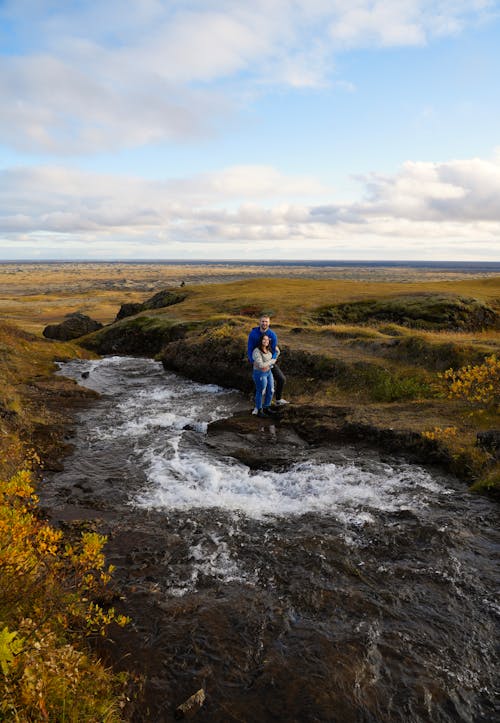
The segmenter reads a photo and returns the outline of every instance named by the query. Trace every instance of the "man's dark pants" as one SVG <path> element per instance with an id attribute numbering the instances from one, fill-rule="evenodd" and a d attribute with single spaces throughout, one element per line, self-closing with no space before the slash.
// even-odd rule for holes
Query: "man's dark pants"
<path id="1" fill-rule="evenodd" d="M 276 401 L 280 400 L 282 396 L 282 392 L 284 384 L 286 380 L 285 376 L 279 367 L 276 364 L 272 366 L 272 372 L 275 382 L 275 395 Z"/>

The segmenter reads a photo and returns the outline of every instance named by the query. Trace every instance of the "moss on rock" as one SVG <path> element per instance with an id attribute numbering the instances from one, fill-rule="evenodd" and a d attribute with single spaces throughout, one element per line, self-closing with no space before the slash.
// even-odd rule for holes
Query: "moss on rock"
<path id="1" fill-rule="evenodd" d="M 313 316 L 314 322 L 322 324 L 342 323 L 353 324 L 361 324 L 377 322 L 386 322 L 414 328 L 434 330 L 465 330 L 472 331 L 495 327 L 498 323 L 498 316 L 492 308 L 473 298 L 462 297 L 457 295 L 437 294 L 425 292 L 384 298 L 370 299 L 339 303 L 320 307 Z"/>

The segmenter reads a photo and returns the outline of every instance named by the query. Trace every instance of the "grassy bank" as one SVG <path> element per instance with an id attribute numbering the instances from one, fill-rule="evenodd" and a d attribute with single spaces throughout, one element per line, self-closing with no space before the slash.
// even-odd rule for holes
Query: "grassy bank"
<path id="1" fill-rule="evenodd" d="M 40 515 L 36 487 L 45 465 L 52 466 L 61 452 L 62 432 L 70 417 L 63 401 L 80 395 L 72 382 L 53 376 L 55 359 L 89 355 L 75 345 L 47 342 L 17 327 L 0 323 L 0 689 L 0 719 L 16 721 L 36 720 L 109 722 L 123 720 L 125 681 L 103 666 L 92 652 L 89 643 L 94 636 L 105 635 L 109 626 L 126 623 L 124 619 L 116 616 L 111 605 L 110 574 L 102 554 L 105 539 L 89 530 L 68 537 L 50 526 Z"/>

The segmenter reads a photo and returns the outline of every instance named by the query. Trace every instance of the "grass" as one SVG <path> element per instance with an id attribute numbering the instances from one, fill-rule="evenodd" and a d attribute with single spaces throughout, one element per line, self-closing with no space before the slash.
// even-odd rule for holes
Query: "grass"
<path id="1" fill-rule="evenodd" d="M 421 292 L 386 298 L 364 299 L 321 306 L 312 317 L 318 323 L 342 323 L 369 324 L 375 322 L 389 322 L 416 329 L 433 329 L 478 330 L 494 327 L 498 324 L 494 310 L 489 306 L 476 299 L 457 295 L 432 292 Z"/>

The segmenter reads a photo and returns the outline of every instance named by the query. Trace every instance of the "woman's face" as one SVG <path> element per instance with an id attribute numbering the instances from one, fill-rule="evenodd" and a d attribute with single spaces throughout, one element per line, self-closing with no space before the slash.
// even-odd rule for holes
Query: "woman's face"
<path id="1" fill-rule="evenodd" d="M 262 345 L 265 349 L 266 348 L 268 347 L 270 343 L 270 339 L 267 335 L 263 335 L 262 340 Z"/>

